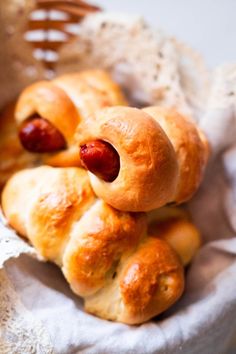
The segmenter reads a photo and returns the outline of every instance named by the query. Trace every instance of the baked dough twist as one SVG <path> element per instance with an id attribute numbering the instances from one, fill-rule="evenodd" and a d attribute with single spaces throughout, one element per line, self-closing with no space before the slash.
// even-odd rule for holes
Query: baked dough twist
<path id="1" fill-rule="evenodd" d="M 184 266 L 187 266 L 192 260 L 197 253 L 202 243 L 201 236 L 199 231 L 196 227 L 191 221 L 188 213 L 182 209 L 175 207 L 164 207 L 148 213 L 147 215 L 148 219 L 148 235 L 153 237 L 157 237 L 165 240 L 177 253 L 179 255 Z"/>
<path id="2" fill-rule="evenodd" d="M 201 181 L 209 153 L 208 145 L 204 135 L 193 122 L 172 109 L 153 107 L 149 107 L 142 110 L 137 108 L 118 106 L 126 102 L 119 88 L 104 71 L 91 70 L 75 74 L 64 75 L 50 82 L 45 81 L 37 83 L 27 88 L 20 96 L 16 109 L 16 119 L 21 126 L 20 135 L 24 144 L 40 152 L 62 149 L 64 150 L 46 157 L 45 162 L 50 165 L 63 167 L 68 166 L 82 166 L 88 169 L 92 186 L 97 196 L 118 210 L 129 211 L 147 211 L 155 209 L 169 203 L 181 203 L 190 199 L 197 189 Z"/>
<path id="3" fill-rule="evenodd" d="M 109 74 L 101 70 L 87 70 L 78 73 L 66 74 L 59 77 L 51 81 L 41 81 L 33 84 L 26 88 L 21 94 L 17 102 L 15 113 L 16 122 L 19 126 L 19 135 L 23 145 L 27 149 L 32 152 L 45 153 L 51 153 L 44 156 L 44 162 L 50 165 L 63 167 L 70 166 L 80 166 L 80 162 L 78 148 L 73 143 L 74 135 L 77 125 L 81 123 L 85 116 L 92 114 L 97 110 L 108 106 L 119 105 L 126 105 L 127 103 L 118 85 L 114 83 Z"/>
<path id="4" fill-rule="evenodd" d="M 179 174 L 176 191 L 173 200 L 178 204 L 189 200 L 197 190 L 203 177 L 203 175 L 209 156 L 209 146 L 206 138 L 202 131 L 196 126 L 196 124 L 186 117 L 182 115 L 173 109 L 152 106 L 145 108 L 144 111 L 154 118 L 166 133 L 170 140 L 174 148 L 179 168 Z"/>
<path id="5" fill-rule="evenodd" d="M 2 199 L 2 205 L 3 211 L 9 223 L 18 233 L 27 238 L 45 259 L 54 262 L 60 266 L 73 291 L 84 298 L 86 311 L 106 319 L 123 322 L 129 324 L 136 324 L 144 322 L 166 310 L 181 296 L 184 286 L 184 279 L 183 268 L 178 256 L 165 240 L 147 236 L 147 220 L 144 213 L 129 213 L 115 210 L 104 202 L 96 198 L 90 186 L 89 179 L 85 170 L 77 168 L 56 168 L 45 166 L 35 169 L 25 170 L 17 173 L 9 180 L 3 192 Z"/>
<path id="6" fill-rule="evenodd" d="M 148 211 L 162 206 L 168 203 L 181 203 L 191 198 L 196 191 L 202 179 L 208 157 L 209 150 L 208 145 L 203 133 L 197 128 L 196 124 L 172 109 L 153 107 L 149 107 L 142 110 L 129 107 L 111 107 L 99 111 L 86 119 L 78 126 L 75 140 L 81 147 L 81 158 L 84 165 L 89 171 L 90 181 L 96 195 L 115 208 L 125 211 Z M 105 141 L 118 153 L 120 164 L 116 174 L 110 180 L 102 178 L 102 173 L 106 174 L 106 163 L 111 170 L 111 163 L 99 146 L 96 153 L 96 141 Z"/>

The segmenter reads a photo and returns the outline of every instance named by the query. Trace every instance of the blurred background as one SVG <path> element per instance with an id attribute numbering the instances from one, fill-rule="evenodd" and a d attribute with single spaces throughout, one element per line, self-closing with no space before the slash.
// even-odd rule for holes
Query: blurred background
<path id="1" fill-rule="evenodd" d="M 111 11 L 127 12 L 133 14 L 142 14 L 148 22 L 152 24 L 154 27 L 162 29 L 169 34 L 174 35 L 202 53 L 209 67 L 214 67 L 225 62 L 236 62 L 236 0 L 95 0 L 92 2 L 101 6 L 105 9 Z"/>

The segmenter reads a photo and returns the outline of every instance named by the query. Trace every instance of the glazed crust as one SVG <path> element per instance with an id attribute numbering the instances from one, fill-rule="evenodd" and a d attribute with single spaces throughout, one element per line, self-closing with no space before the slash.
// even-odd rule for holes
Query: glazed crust
<path id="1" fill-rule="evenodd" d="M 73 291 L 77 294 L 84 297 L 86 310 L 103 318 L 131 324 L 136 324 L 144 322 L 164 311 L 176 301 L 182 293 L 184 285 L 183 267 L 175 251 L 163 240 L 147 236 L 147 220 L 144 213 L 130 213 L 118 211 L 95 197 L 89 183 L 89 179 L 85 170 L 77 168 L 55 168 L 44 166 L 35 169 L 25 170 L 18 173 L 9 180 L 2 194 L 2 207 L 6 218 L 11 226 L 23 236 L 27 238 L 44 258 L 58 264 L 61 268 Z"/>
<path id="2" fill-rule="evenodd" d="M 83 119 L 87 116 L 93 114 L 98 110 L 107 107 L 119 105 L 127 105 L 127 102 L 120 88 L 112 79 L 110 75 L 106 72 L 102 70 L 88 70 L 77 73 L 63 75 L 53 80 L 53 83 L 59 87 L 64 90 L 73 102 L 78 111 Z"/>
<path id="3" fill-rule="evenodd" d="M 114 105 L 125 105 L 127 103 L 118 85 L 114 83 L 108 73 L 101 70 L 89 70 L 78 73 L 66 74 L 51 81 L 40 81 L 26 88 L 20 95 L 16 105 L 15 116 L 17 122 L 19 126 L 24 122 L 36 114 L 53 124 L 64 137 L 67 144 L 67 149 L 63 151 L 50 154 L 45 154 L 43 159 L 45 163 L 55 166 L 67 167 L 70 166 L 80 166 L 79 152 L 77 147 L 73 144 L 75 131 L 78 124 L 82 123 L 84 117 L 101 108 Z"/>
<path id="4" fill-rule="evenodd" d="M 202 242 L 200 233 L 196 227 L 191 221 L 188 214 L 185 211 L 178 208 L 166 207 L 152 212 L 148 217 L 148 234 L 156 238 L 156 237 L 165 240 L 177 253 L 179 255 L 183 265 L 186 266 L 190 263 L 196 254 L 200 247 Z"/>
<path id="5" fill-rule="evenodd" d="M 26 88 L 21 94 L 17 102 L 15 113 L 15 117 L 18 124 L 19 124 L 36 114 L 52 123 L 65 138 L 68 144 L 72 141 L 75 130 L 80 121 L 80 117 L 73 103 L 66 93 L 52 81 L 40 81 Z"/>
<path id="6" fill-rule="evenodd" d="M 208 158 L 209 152 L 209 147 L 206 139 L 204 135 L 196 125 L 186 117 L 180 114 L 176 110 L 160 107 L 148 107 L 143 110 L 150 115 L 158 122 L 169 138 L 174 148 L 179 168 L 179 176 L 176 191 L 172 201 L 179 203 L 185 202 L 191 198 L 198 188 L 201 182 Z"/>
<path id="7" fill-rule="evenodd" d="M 171 306 L 176 300 L 176 295 L 178 299 L 182 295 L 184 282 L 184 277 L 180 263 L 177 255 L 165 241 L 149 237 L 145 242 L 141 244 L 139 248 L 133 256 L 131 256 L 123 270 L 121 285 L 121 292 L 124 303 L 127 307 L 127 313 L 122 315 L 131 323 L 143 322 L 152 317 L 154 307 L 156 316 Z"/>
<path id="8" fill-rule="evenodd" d="M 71 240 L 65 251 L 63 259 L 63 271 L 73 290 L 80 295 L 85 296 L 91 295 L 106 285 L 106 282 L 111 279 L 121 258 L 135 251 L 138 244 L 146 231 L 145 215 L 138 215 L 117 211 L 100 200 L 98 200 L 74 228 L 71 236 Z"/>
<path id="9" fill-rule="evenodd" d="M 93 174 L 89 173 L 91 183 L 96 195 L 115 208 L 125 211 L 145 211 L 157 208 L 171 201 L 175 192 L 178 175 L 178 167 L 173 147 L 160 125 L 145 112 L 136 108 L 118 106 L 108 108 L 98 111 L 95 115 L 88 117 L 84 124 L 78 126 L 76 137 L 78 144 L 82 145 L 95 139 L 103 140 L 111 144 L 119 154 L 120 160 L 120 169 L 117 178 L 112 182 L 107 182 Z"/>
<path id="10" fill-rule="evenodd" d="M 5 188 L 2 195 L 2 204 L 3 210 L 8 211 L 7 216 L 11 226 L 21 235 L 27 237 L 30 241 L 39 251 L 42 256 L 57 263 L 61 263 L 61 255 L 60 251 L 62 247 L 71 224 L 76 218 L 80 218 L 95 200 L 94 194 L 90 186 L 87 174 L 84 170 L 79 168 L 55 169 L 45 166 L 37 168 L 25 170 L 21 171 L 10 179 Z M 24 201 L 24 209 L 19 206 L 22 201 Z M 27 194 L 22 186 L 26 186 Z"/>
<path id="11" fill-rule="evenodd" d="M 125 211 L 149 211 L 163 206 L 169 203 L 183 203 L 192 197 L 200 185 L 209 155 L 209 147 L 205 136 L 194 123 L 173 109 L 150 107 L 142 110 L 134 108 L 117 106 L 103 109 L 88 117 L 78 126 L 75 138 L 76 143 L 81 146 L 95 145 L 96 141 L 104 141 L 114 148 L 120 157 L 120 168 L 115 179 L 111 178 L 109 183 L 105 170 L 102 175 L 101 167 L 105 165 L 106 161 L 101 160 L 101 154 L 98 148 L 97 157 L 100 161 L 97 165 L 100 169 L 96 173 L 92 168 L 89 174 L 91 183 L 96 195 L 115 208 Z M 87 147 L 84 164 L 89 170 L 89 152 Z M 96 155 L 96 148 L 91 153 L 94 160 Z M 112 165 L 112 161 L 107 161 L 108 166 Z M 104 150 L 103 159 L 105 155 Z"/>

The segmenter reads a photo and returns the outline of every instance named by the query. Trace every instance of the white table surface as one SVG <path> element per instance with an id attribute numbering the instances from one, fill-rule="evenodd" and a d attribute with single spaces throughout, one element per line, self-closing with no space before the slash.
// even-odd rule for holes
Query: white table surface
<path id="1" fill-rule="evenodd" d="M 168 33 L 176 36 L 203 54 L 209 67 L 214 67 L 225 62 L 236 62 L 236 0 L 94 0 L 93 2 L 110 11 L 126 12 L 136 14 L 142 14 L 147 20 L 150 23 L 157 28 L 162 28 Z"/>

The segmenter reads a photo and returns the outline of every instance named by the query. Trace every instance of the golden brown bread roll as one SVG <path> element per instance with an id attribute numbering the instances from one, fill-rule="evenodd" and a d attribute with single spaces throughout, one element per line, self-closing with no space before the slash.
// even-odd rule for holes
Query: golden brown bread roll
<path id="1" fill-rule="evenodd" d="M 18 136 L 17 128 L 15 123 L 14 116 L 15 102 L 8 104 L 0 114 L 0 191 L 2 190 L 3 186 L 11 175 L 19 170 L 24 168 L 31 167 L 36 164 L 38 160 L 38 156 L 36 154 L 32 154 L 24 150 L 19 141 Z"/>
<path id="2" fill-rule="evenodd" d="M 120 107 L 116 106 L 101 110 L 84 120 L 83 124 L 78 126 L 75 140 L 81 147 L 81 157 L 83 164 L 90 172 L 90 180 L 96 195 L 115 208 L 126 211 L 149 211 L 169 203 L 180 203 L 189 199 L 196 191 L 202 179 L 208 156 L 208 146 L 203 134 L 194 124 L 174 110 L 156 107 L 149 107 L 142 110 L 129 107 Z M 112 166 L 110 157 L 103 147 L 99 145 L 96 152 L 96 141 L 109 143 L 116 152 L 112 154 L 114 162 L 117 154 L 120 160 L 120 165 L 116 164 Z M 118 172 L 109 180 L 106 176 L 106 164 L 113 174 L 115 166 Z"/>
<path id="3" fill-rule="evenodd" d="M 142 110 L 129 107 L 115 106 L 98 111 L 92 116 L 87 117 L 84 124 L 79 125 L 77 129 L 76 140 L 82 146 L 91 141 L 105 141 L 115 148 L 119 156 L 120 165 L 117 177 L 111 182 L 107 182 L 102 178 L 93 173 L 89 173 L 91 184 L 96 195 L 118 210 L 129 211 L 145 211 L 159 207 L 171 201 L 176 189 L 176 183 L 178 176 L 178 167 L 175 155 L 174 150 L 168 138 L 158 123 Z M 104 169 L 109 161 L 99 150 L 95 159 L 99 162 L 99 166 L 103 166 L 104 159 Z"/>
<path id="4" fill-rule="evenodd" d="M 179 168 L 179 175 L 176 192 L 172 200 L 177 203 L 181 203 L 190 199 L 196 191 L 203 177 L 203 173 L 205 169 L 209 153 L 209 147 L 205 136 L 195 124 L 186 117 L 180 114 L 176 110 L 154 106 L 145 108 L 144 111 L 150 115 L 158 122 L 169 138 L 174 148 Z"/>
<path id="5" fill-rule="evenodd" d="M 201 181 L 208 157 L 208 147 L 206 138 L 196 125 L 172 109 L 149 107 L 143 110 L 130 107 L 118 106 L 126 103 L 118 87 L 104 71 L 90 71 L 74 74 L 70 74 L 62 76 L 49 82 L 40 82 L 29 87 L 20 96 L 16 110 L 16 117 L 19 124 L 23 124 L 20 131 L 21 140 L 26 147 L 41 152 L 58 150 L 55 154 L 51 154 L 44 159 L 47 164 L 55 166 L 82 166 L 89 170 L 90 180 L 95 194 L 114 208 L 125 211 L 149 211 L 170 203 L 180 203 L 189 199 L 196 191 Z"/>
<path id="6" fill-rule="evenodd" d="M 89 179 L 85 170 L 77 168 L 62 168 L 40 167 L 35 169 L 21 171 L 12 177 L 8 182 L 3 192 L 2 199 L 2 207 L 6 218 L 12 227 L 31 242 L 43 257 L 59 265 L 74 292 L 84 298 L 86 311 L 107 319 L 132 324 L 142 323 L 159 314 L 176 302 L 183 292 L 184 284 L 183 267 L 175 251 L 163 240 L 147 236 L 147 221 L 144 213 L 129 213 L 115 210 L 104 202 L 96 198 L 89 184 Z"/>
<path id="7" fill-rule="evenodd" d="M 201 245 L 201 238 L 200 234 L 198 230 L 195 226 L 189 219 L 188 214 L 183 210 L 179 208 L 168 207 L 164 207 L 152 212 L 148 214 L 148 234 L 153 237 L 157 237 L 162 239 L 166 241 L 177 253 L 179 255 L 184 266 L 186 266 L 190 263 L 197 252 Z"/>
<path id="8" fill-rule="evenodd" d="M 48 164 L 55 166 L 80 166 L 78 147 L 73 144 L 74 135 L 77 125 L 83 121 L 84 117 L 103 107 L 126 104 L 126 101 L 118 85 L 114 83 L 108 73 L 101 70 L 89 70 L 78 73 L 70 74 L 66 74 L 51 81 L 40 81 L 26 88 L 21 94 L 18 99 L 15 113 L 16 120 L 19 126 L 19 136 L 24 147 L 32 152 L 45 153 L 51 153 L 44 157 L 44 161 Z"/>

